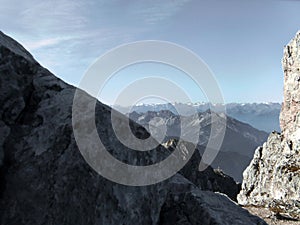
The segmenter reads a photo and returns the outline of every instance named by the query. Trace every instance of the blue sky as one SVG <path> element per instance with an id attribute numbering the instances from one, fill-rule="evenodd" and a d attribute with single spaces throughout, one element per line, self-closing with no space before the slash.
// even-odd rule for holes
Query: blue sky
<path id="1" fill-rule="evenodd" d="M 109 50 L 121 44 L 143 40 L 163 40 L 173 42 L 190 49 L 206 62 L 214 74 L 222 91 L 225 102 L 282 102 L 283 74 L 281 66 L 281 60 L 284 47 L 300 28 L 300 1 L 258 0 L 211 0 L 207 1 L 197 0 L 167 0 L 163 1 L 137 0 L 53 0 L 49 1 L 29 0 L 20 1 L 16 0 L 0 0 L 0 29 L 20 42 L 30 51 L 39 62 L 65 81 L 73 85 L 77 85 L 90 65 L 100 56 Z M 185 90 L 190 91 L 192 102 L 203 101 L 203 93 L 196 91 L 188 79 L 184 79 L 172 68 L 144 65 L 119 72 L 119 79 L 112 79 L 115 83 L 108 84 L 99 99 L 110 105 L 122 87 L 134 80 L 128 75 L 133 73 L 133 77 L 146 76 L 145 70 L 153 75 L 163 74 L 167 78 L 179 83 Z"/>

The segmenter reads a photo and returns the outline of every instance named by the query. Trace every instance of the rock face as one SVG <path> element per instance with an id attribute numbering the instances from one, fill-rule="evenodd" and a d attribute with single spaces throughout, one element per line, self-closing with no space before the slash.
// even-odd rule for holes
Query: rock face
<path id="1" fill-rule="evenodd" d="M 295 38 L 291 40 L 291 42 L 285 47 L 284 51 L 284 55 L 282 63 L 284 71 L 284 100 L 280 117 L 280 124 L 283 135 L 287 138 L 295 134 L 299 130 L 300 126 L 300 89 L 299 85 L 300 81 L 300 33 L 299 31 Z"/>
<path id="2" fill-rule="evenodd" d="M 267 142 L 256 150 L 254 157 L 249 166 L 244 172 L 244 179 L 241 192 L 238 196 L 238 202 L 243 205 L 249 205 L 266 206 L 276 213 L 296 219 L 300 219 L 300 128 L 300 91 L 299 87 L 300 77 L 300 31 L 295 38 L 285 47 L 283 60 L 284 78 L 284 101 L 280 118 L 282 134 L 273 132 L 269 137 Z"/>
<path id="3" fill-rule="evenodd" d="M 73 133 L 71 120 L 72 114 L 71 110 L 75 88 L 64 83 L 38 64 L 28 52 L 18 43 L 0 32 L 0 128 L 1 132 L 0 143 L 0 224 L 12 225 L 19 224 L 85 224 L 208 224 L 266 224 L 260 219 L 252 215 L 238 206 L 225 195 L 211 192 L 216 191 L 225 193 L 234 199 L 238 190 L 232 178 L 213 171 L 211 167 L 202 172 L 195 170 L 199 162 L 200 155 L 195 154 L 187 165 L 178 173 L 166 181 L 153 185 L 141 187 L 133 187 L 121 185 L 107 180 L 93 171 L 84 160 L 78 149 Z M 125 147 L 115 137 L 111 123 L 111 109 L 98 102 L 96 106 L 96 123 L 98 134 L 110 153 L 118 159 L 128 163 L 140 165 L 153 163 L 164 159 L 172 149 L 172 145 L 164 147 L 160 145 L 149 152 L 142 152 L 134 151 Z M 133 124 L 132 132 L 141 138 L 149 136 L 148 132 L 138 125 Z M 186 142 L 183 152 L 190 148 Z M 120 114 L 120 121 L 127 121 Z"/>

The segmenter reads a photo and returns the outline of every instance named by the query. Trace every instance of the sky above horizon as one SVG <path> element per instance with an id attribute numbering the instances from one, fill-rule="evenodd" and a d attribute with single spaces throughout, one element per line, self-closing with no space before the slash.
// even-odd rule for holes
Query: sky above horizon
<path id="1" fill-rule="evenodd" d="M 213 73 L 223 94 L 225 102 L 282 102 L 283 88 L 283 74 L 281 66 L 281 61 L 283 54 L 283 48 L 294 36 L 300 28 L 300 1 L 294 0 L 255 0 L 251 1 L 231 0 L 224 1 L 218 0 L 203 1 L 195 0 L 167 0 L 163 1 L 137 0 L 112 0 L 108 1 L 100 0 L 53 0 L 49 1 L 27 0 L 23 1 L 11 0 L 0 0 L 0 29 L 5 33 L 20 42 L 40 63 L 66 82 L 77 86 L 89 67 L 97 58 L 113 48 L 126 43 L 144 40 L 161 40 L 175 43 L 196 53 L 208 66 Z M 143 76 L 161 76 L 174 82 L 188 92 L 192 102 L 205 101 L 205 95 L 193 85 L 189 79 L 185 79 L 185 74 L 170 67 L 146 64 L 136 65 L 120 71 L 103 90 L 98 99 L 107 104 L 112 104 L 122 88 Z M 173 101 L 180 102 L 180 98 L 176 100 L 175 95 Z"/>

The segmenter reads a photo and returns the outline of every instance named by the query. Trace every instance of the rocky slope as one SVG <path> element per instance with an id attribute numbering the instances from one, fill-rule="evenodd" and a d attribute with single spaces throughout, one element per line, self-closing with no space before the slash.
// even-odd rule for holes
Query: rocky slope
<path id="1" fill-rule="evenodd" d="M 264 143 L 267 139 L 267 133 L 256 129 L 247 124 L 241 122 L 230 117 L 226 116 L 226 118 L 221 114 L 212 113 L 216 115 L 214 121 L 211 120 L 211 112 L 207 111 L 202 113 L 198 113 L 198 116 L 193 115 L 191 116 L 181 117 L 172 113 L 170 110 L 163 110 L 161 111 L 149 111 L 145 113 L 141 113 L 133 112 L 129 114 L 129 117 L 139 124 L 143 126 L 155 137 L 159 137 L 164 136 L 164 131 L 166 131 L 165 141 L 172 137 L 181 138 L 184 140 L 189 141 L 196 140 L 194 136 L 197 134 L 196 129 L 200 128 L 198 148 L 202 154 L 208 142 L 211 130 L 212 122 L 216 123 L 218 125 L 226 124 L 226 130 L 224 139 L 221 146 L 220 151 L 212 164 L 213 168 L 219 168 L 232 177 L 237 181 L 242 182 L 242 173 L 250 162 L 256 148 L 258 146 Z M 188 122 L 181 123 L 181 119 Z"/>
<path id="2" fill-rule="evenodd" d="M 32 225 L 43 224 L 183 224 L 266 224 L 260 219 L 252 215 L 238 206 L 223 194 L 212 193 L 212 190 L 225 193 L 234 198 L 237 191 L 236 183 L 226 175 L 214 172 L 210 166 L 203 172 L 197 171 L 200 155 L 195 154 L 187 165 L 177 174 L 165 181 L 154 185 L 139 187 L 126 186 L 109 181 L 96 173 L 85 161 L 79 151 L 75 140 L 72 125 L 72 106 L 75 88 L 64 83 L 38 64 L 28 52 L 17 42 L 0 32 L 0 128 L 1 132 L 0 143 L 0 224 L 10 225 L 21 224 Z M 98 101 L 96 108 L 96 123 L 99 136 L 110 153 L 115 157 L 125 162 L 138 165 L 150 164 L 163 159 L 172 151 L 172 145 L 164 147 L 160 146 L 148 152 L 137 152 L 123 146 L 115 136 L 111 124 L 111 109 Z M 132 130 L 135 135 L 143 139 L 150 135 L 138 124 L 133 124 Z M 181 147 L 182 152 L 190 148 L 188 143 L 183 143 Z M 125 121 L 125 117 L 120 116 L 120 122 Z M 86 94 L 87 99 L 91 97 Z"/>
<path id="3" fill-rule="evenodd" d="M 300 31 L 295 38 L 285 47 L 283 60 L 284 78 L 284 101 L 280 117 L 280 121 L 282 133 L 273 132 L 269 137 L 267 142 L 256 150 L 254 157 L 249 166 L 244 172 L 244 180 L 242 186 L 242 190 L 238 196 L 238 202 L 243 205 L 267 206 L 274 212 L 288 218 L 300 220 L 300 122 L 299 118 L 300 114 L 300 91 L 299 87 L 300 77 Z"/>

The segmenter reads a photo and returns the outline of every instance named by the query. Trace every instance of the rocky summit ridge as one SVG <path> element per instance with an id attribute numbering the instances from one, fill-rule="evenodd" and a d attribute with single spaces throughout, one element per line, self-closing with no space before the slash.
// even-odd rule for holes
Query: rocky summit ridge
<path id="1" fill-rule="evenodd" d="M 270 134 L 266 143 L 261 147 L 257 148 L 253 159 L 243 174 L 243 180 L 242 189 L 238 197 L 238 202 L 243 205 L 251 205 L 268 207 L 275 213 L 284 217 L 296 220 L 300 220 L 300 85 L 300 31 L 295 36 L 284 49 L 284 54 L 282 62 L 284 73 L 284 100 L 280 116 L 281 133 L 274 132 Z"/>
<path id="2" fill-rule="evenodd" d="M 126 186 L 109 181 L 98 174 L 86 163 L 79 151 L 74 136 L 72 125 L 72 106 L 75 88 L 63 82 L 37 63 L 30 54 L 19 44 L 11 38 L 0 32 L 0 185 L 0 224 L 11 225 L 62 224 L 67 225 L 80 224 L 84 225 L 91 224 L 107 225 L 124 224 L 167 224 L 198 224 L 205 225 L 218 224 L 222 225 L 231 224 L 267 224 L 261 219 L 252 215 L 246 210 L 241 208 L 226 195 L 234 199 L 238 192 L 238 188 L 233 179 L 221 173 L 217 173 L 210 167 L 201 172 L 197 170 L 201 158 L 200 154 L 194 154 L 188 164 L 180 171 L 169 179 L 157 184 L 139 187 L 133 186 Z M 124 162 L 136 165 L 152 164 L 167 157 L 173 147 L 158 145 L 155 149 L 145 152 L 140 152 L 129 149 L 120 143 L 114 133 L 111 122 L 111 108 L 98 102 L 95 109 L 96 127 L 99 136 L 111 155 Z M 132 123 L 132 132 L 143 139 L 149 136 L 148 132 L 139 125 Z M 189 143 L 182 143 L 183 147 L 181 150 L 184 155 L 189 148 Z M 127 121 L 124 115 L 119 115 L 120 125 Z M 85 94 L 87 99 L 93 98 Z"/>

